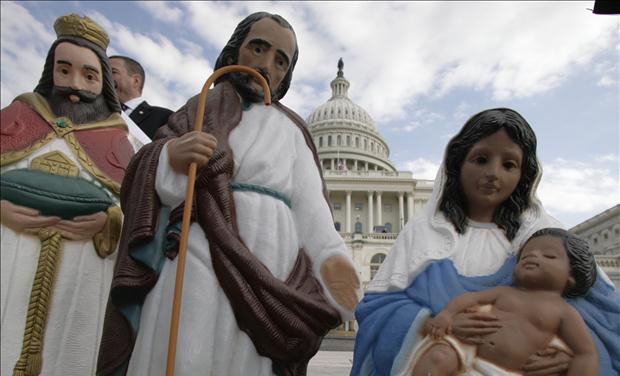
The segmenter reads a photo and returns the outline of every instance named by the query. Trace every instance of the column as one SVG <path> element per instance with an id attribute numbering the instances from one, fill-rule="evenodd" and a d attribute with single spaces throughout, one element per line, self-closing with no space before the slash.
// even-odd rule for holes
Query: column
<path id="1" fill-rule="evenodd" d="M 377 190 L 376 196 L 377 194 L 376 200 L 377 198 L 377 222 L 375 222 L 379 225 L 383 225 L 382 216 L 382 202 L 381 200 L 382 196 L 382 192 L 378 191 Z"/>
<path id="2" fill-rule="evenodd" d="M 369 190 L 368 195 L 368 233 L 372 233 L 373 231 L 374 226 L 373 217 L 373 192 Z"/>
<path id="3" fill-rule="evenodd" d="M 368 162 L 365 162 L 365 171 L 368 171 L 369 169 L 369 167 Z"/>
<path id="4" fill-rule="evenodd" d="M 346 208 L 345 215 L 346 213 L 345 224 L 345 230 L 347 233 L 351 233 L 351 191 L 346 191 Z"/>
<path id="5" fill-rule="evenodd" d="M 398 192 L 399 213 L 399 232 L 404 226 L 404 207 L 403 192 Z"/>
<path id="6" fill-rule="evenodd" d="M 331 159 L 331 170 L 334 170 L 335 168 L 335 164 L 334 159 Z"/>
<path id="7" fill-rule="evenodd" d="M 358 161 L 356 158 L 354 161 L 354 168 L 353 166 L 354 171 L 357 171 L 358 169 Z"/>
<path id="8" fill-rule="evenodd" d="M 413 213 L 414 207 L 414 203 L 413 192 L 407 192 L 407 207 L 408 215 L 407 222 L 411 220 L 413 218 L 414 212 Z"/>

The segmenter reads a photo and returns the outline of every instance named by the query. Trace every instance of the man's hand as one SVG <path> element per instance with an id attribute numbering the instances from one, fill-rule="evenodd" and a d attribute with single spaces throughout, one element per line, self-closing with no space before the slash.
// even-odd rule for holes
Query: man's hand
<path id="1" fill-rule="evenodd" d="M 350 311 L 353 311 L 359 300 L 358 299 L 357 291 L 360 286 L 359 279 L 355 270 L 348 260 L 341 256 L 333 256 L 326 259 L 321 266 L 320 273 L 331 294 L 337 303 L 341 305 Z"/>
<path id="2" fill-rule="evenodd" d="M 199 168 L 208 162 L 217 147 L 217 140 L 213 135 L 198 131 L 192 131 L 181 136 L 181 137 L 174 139 L 168 143 L 168 152 L 170 165 L 175 172 L 181 174 L 187 174 L 191 163 L 197 163 L 197 167 Z"/>
<path id="3" fill-rule="evenodd" d="M 84 240 L 91 239 L 99 232 L 103 229 L 107 219 L 107 214 L 102 211 L 89 215 L 79 216 L 75 217 L 71 220 L 61 220 L 52 226 L 50 227 L 60 232 L 64 238 L 75 240 Z"/>
<path id="4" fill-rule="evenodd" d="M 571 356 L 564 352 L 552 347 L 549 347 L 536 353 L 531 356 L 523 367 L 524 375 L 527 376 L 557 376 L 565 374 L 572 359 Z"/>
<path id="5" fill-rule="evenodd" d="M 494 314 L 486 312 L 470 312 L 466 311 L 454 315 L 452 319 L 451 329 L 451 333 L 461 341 L 469 344 L 478 345 L 483 342 L 482 337 L 496 332 L 502 325 Z"/>
<path id="6" fill-rule="evenodd" d="M 41 228 L 51 226 L 62 220 L 58 217 L 40 215 L 38 210 L 14 204 L 6 200 L 0 200 L 0 221 L 1 223 L 19 233 L 31 229 Z"/>

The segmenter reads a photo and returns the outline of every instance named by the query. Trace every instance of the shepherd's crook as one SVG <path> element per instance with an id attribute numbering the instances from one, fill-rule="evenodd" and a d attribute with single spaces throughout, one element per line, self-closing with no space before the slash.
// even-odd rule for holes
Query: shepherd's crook
<path id="1" fill-rule="evenodd" d="M 188 174 L 188 180 L 185 198 L 181 235 L 178 255 L 178 259 L 174 297 L 171 320 L 168 350 L 166 376 L 173 376 L 176 354 L 176 349 L 184 275 L 186 254 L 194 189 L 197 169 L 197 165 L 195 162 L 190 164 Z M 264 93 L 264 102 L 267 106 L 271 104 L 271 93 L 267 82 L 264 77 L 255 70 L 246 66 L 236 65 L 231 65 L 216 70 L 207 80 L 204 85 L 200 94 L 196 116 L 194 130 L 201 131 L 203 126 L 203 121 L 207 94 L 210 87 L 220 76 L 233 72 L 241 72 L 249 74 L 255 78 L 261 85 Z"/>

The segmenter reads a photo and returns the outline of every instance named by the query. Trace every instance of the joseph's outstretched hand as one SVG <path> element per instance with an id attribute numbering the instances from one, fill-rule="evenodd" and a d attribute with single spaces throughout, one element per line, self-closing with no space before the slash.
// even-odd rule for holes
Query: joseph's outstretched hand
<path id="1" fill-rule="evenodd" d="M 168 152 L 170 165 L 174 171 L 180 174 L 187 174 L 190 164 L 195 162 L 199 168 L 208 162 L 217 147 L 217 140 L 213 135 L 199 131 L 192 131 L 181 136 L 181 137 L 174 139 L 168 143 Z"/>
<path id="2" fill-rule="evenodd" d="M 331 294 L 336 302 L 350 311 L 353 311 L 359 300 L 357 292 L 360 287 L 359 279 L 354 268 L 347 259 L 341 256 L 333 256 L 326 259 L 321 266 L 321 275 Z"/>

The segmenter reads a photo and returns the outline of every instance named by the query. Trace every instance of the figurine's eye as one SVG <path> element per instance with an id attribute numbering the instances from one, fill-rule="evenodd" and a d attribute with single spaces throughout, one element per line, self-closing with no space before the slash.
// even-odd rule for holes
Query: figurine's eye
<path id="1" fill-rule="evenodd" d="M 279 69 L 283 70 L 287 69 L 287 64 L 284 58 L 279 57 L 277 58 L 276 59 L 276 65 L 278 68 Z"/>
<path id="2" fill-rule="evenodd" d="M 518 167 L 516 163 L 512 161 L 508 161 L 504 163 L 504 168 L 509 171 L 513 169 Z"/>
<path id="3" fill-rule="evenodd" d="M 62 74 L 66 74 L 65 75 L 69 73 L 69 70 L 66 68 L 61 68 L 61 70 L 60 70 Z"/>
<path id="4" fill-rule="evenodd" d="M 252 49 L 254 54 L 256 55 L 260 55 L 263 51 L 263 47 L 259 45 L 255 44 Z"/>
<path id="5" fill-rule="evenodd" d="M 483 155 L 475 157 L 474 162 L 481 165 L 485 164 L 488 160 L 489 159 L 485 156 L 481 156 Z"/>

